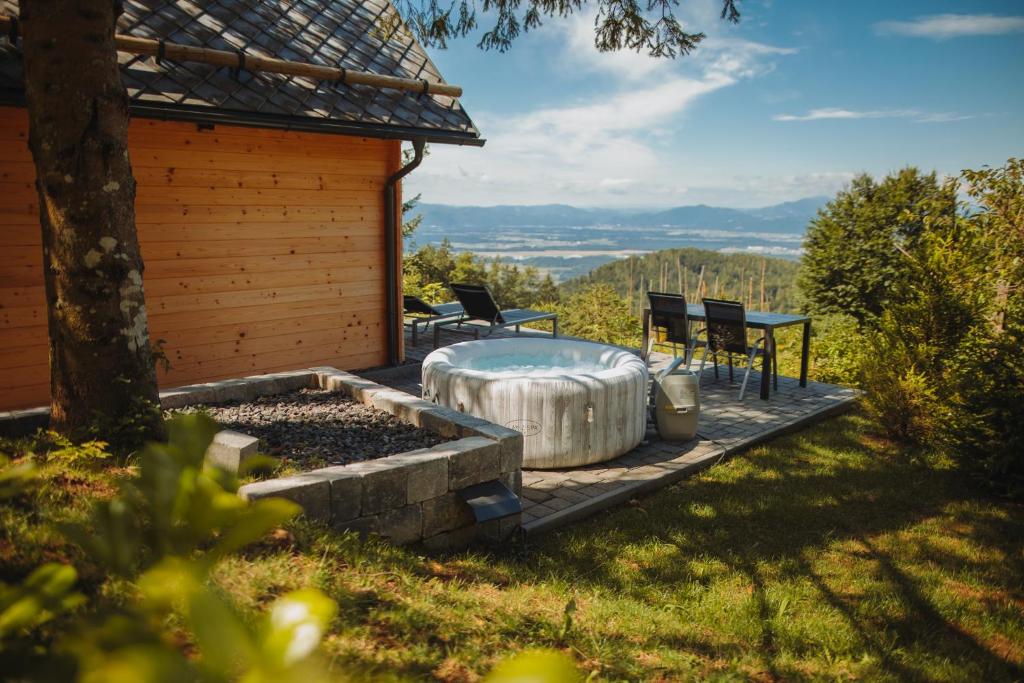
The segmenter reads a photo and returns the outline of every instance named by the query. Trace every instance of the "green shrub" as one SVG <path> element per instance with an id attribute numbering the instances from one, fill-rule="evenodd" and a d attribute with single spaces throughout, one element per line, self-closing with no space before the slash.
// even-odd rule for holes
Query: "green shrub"
<path id="1" fill-rule="evenodd" d="M 25 679 L 136 680 L 324 680 L 324 670 L 309 659 L 337 609 L 334 603 L 317 591 L 306 589 L 281 596 L 258 625 L 246 624 L 210 583 L 209 576 L 216 563 L 297 514 L 301 508 L 287 500 L 269 499 L 248 503 L 237 496 L 234 476 L 205 464 L 205 452 L 217 428 L 209 416 L 194 414 L 181 416 L 168 423 L 169 442 L 148 444 L 139 459 L 139 476 L 122 482 L 117 496 L 97 503 L 88 523 L 68 527 L 65 532 L 110 576 L 133 582 L 136 600 L 102 616 L 75 589 L 78 574 L 72 566 L 55 563 L 44 564 L 18 584 L 0 584 L 0 670 Z M 0 482 L 14 494 L 33 485 L 23 458 L 0 463 Z M 181 638 L 181 628 L 201 655 L 191 660 L 173 643 Z M 56 618 L 63 618 L 60 628 L 43 639 L 37 628 Z"/>
<path id="2" fill-rule="evenodd" d="M 849 386 L 858 385 L 862 355 L 865 350 L 865 342 L 854 317 L 838 314 L 816 316 L 812 325 L 811 360 L 811 375 L 816 381 Z"/>
<path id="3" fill-rule="evenodd" d="M 642 333 L 642 324 L 638 317 L 631 313 L 625 300 L 609 285 L 591 285 L 569 296 L 567 300 L 556 304 L 547 304 L 548 309 L 558 313 L 560 330 L 568 335 L 599 342 L 635 347 L 639 347 Z"/>
<path id="4" fill-rule="evenodd" d="M 997 335 L 983 328 L 976 331 L 958 350 L 956 358 L 955 390 L 951 400 L 952 415 L 944 430 L 944 437 L 951 450 L 962 463 L 1002 493 L 1015 497 L 1024 497 L 1024 353 L 1024 326 L 1015 325 Z"/>
<path id="5" fill-rule="evenodd" d="M 182 414 L 167 423 L 168 442 L 148 443 L 138 459 L 138 475 L 121 481 L 116 496 L 97 502 L 87 522 L 67 525 L 63 532 L 103 571 L 102 587 L 78 591 L 79 573 L 68 563 L 48 562 L 20 574 L 20 580 L 0 581 L 0 670 L 3 680 L 108 682 L 246 681 L 250 683 L 309 683 L 347 679 L 318 658 L 319 643 L 339 611 L 335 602 L 315 588 L 304 588 L 279 595 L 257 619 L 246 619 L 210 578 L 217 564 L 298 514 L 300 506 L 282 499 L 244 500 L 237 495 L 235 475 L 205 464 L 205 452 L 218 427 L 206 414 Z M 498 683 L 527 680 L 549 683 L 567 683 L 580 679 L 571 660 L 562 654 L 528 650 L 496 668 L 486 680 Z M 0 505 L 22 505 L 40 480 L 37 454 L 20 451 L 16 459 L 0 454 Z M 67 468 L 78 461 L 64 454 L 43 459 L 47 468 Z M 77 448 L 57 443 L 50 453 Z M 0 539 L 12 537 L 6 524 L 0 531 Z"/>
<path id="6" fill-rule="evenodd" d="M 845 195 L 832 208 L 843 205 L 857 220 L 820 220 L 805 258 L 804 293 L 816 311 L 840 305 L 859 312 L 865 341 L 862 350 L 836 345 L 835 354 L 841 373 L 856 361 L 867 408 L 888 435 L 914 443 L 945 446 L 965 470 L 973 471 L 1001 493 L 1024 495 L 1024 292 L 1024 160 L 1009 159 L 1003 167 L 964 172 L 935 191 L 933 177 L 927 176 L 925 186 L 899 193 L 901 213 L 861 214 L 862 205 Z M 862 225 L 877 233 L 879 217 L 894 235 L 910 224 L 912 232 L 886 243 L 884 268 L 849 251 L 850 234 L 837 229 L 825 230 L 821 226 Z M 845 266 L 869 273 L 877 287 L 862 286 L 842 271 Z M 964 186 L 971 202 L 954 208 L 946 200 Z M 842 290 L 843 301 L 836 300 L 833 286 L 836 279 L 854 284 Z"/>
<path id="7" fill-rule="evenodd" d="M 865 332 L 865 343 L 868 349 L 861 357 L 859 368 L 859 383 L 865 392 L 863 402 L 866 410 L 874 419 L 886 436 L 913 444 L 924 444 L 933 438 L 943 411 L 934 374 L 929 371 L 930 364 L 927 360 L 932 350 L 908 342 L 900 335 L 903 331 L 891 316 L 887 315 L 882 318 L 879 330 Z"/>

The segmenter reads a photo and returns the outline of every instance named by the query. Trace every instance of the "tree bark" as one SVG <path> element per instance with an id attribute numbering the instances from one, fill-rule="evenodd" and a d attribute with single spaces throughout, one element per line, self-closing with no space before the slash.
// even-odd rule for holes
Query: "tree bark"
<path id="1" fill-rule="evenodd" d="M 35 164 L 39 200 L 50 349 L 51 391 L 51 427 L 73 435 L 91 427 L 107 430 L 103 438 L 114 439 L 123 428 L 139 437 L 160 435 L 157 387 L 143 291 L 143 265 L 136 232 L 134 206 L 136 188 L 130 164 L 127 141 L 129 115 L 127 94 L 121 79 L 113 34 L 121 6 L 114 0 L 20 0 L 24 80 L 29 118 L 29 144 Z"/>

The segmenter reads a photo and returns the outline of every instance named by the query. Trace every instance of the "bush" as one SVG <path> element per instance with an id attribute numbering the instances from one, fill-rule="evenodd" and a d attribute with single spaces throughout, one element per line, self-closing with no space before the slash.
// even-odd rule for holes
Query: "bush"
<path id="1" fill-rule="evenodd" d="M 439 247 L 427 245 L 404 257 L 403 264 L 403 284 L 405 293 L 420 296 L 429 302 L 451 301 L 452 296 L 447 286 L 453 282 L 487 285 L 499 305 L 503 308 L 521 308 L 530 307 L 558 299 L 558 289 L 550 275 L 543 275 L 534 267 L 523 267 L 495 258 L 487 260 L 467 252 L 454 253 L 451 245 L 446 239 Z"/>
<path id="2" fill-rule="evenodd" d="M 951 401 L 952 416 L 945 430 L 945 440 L 959 460 L 1001 492 L 1014 497 L 1024 497 L 1024 374 L 1024 329 L 1018 325 L 997 335 L 983 329 L 976 332 L 961 346 L 955 359 L 957 385 Z"/>
<path id="3" fill-rule="evenodd" d="M 913 443 L 947 448 L 965 470 L 974 471 L 1000 492 L 1024 496 L 1024 357 L 1021 353 L 1024 336 L 1024 161 L 1010 159 L 1003 168 L 965 171 L 959 179 L 951 179 L 937 192 L 921 190 L 924 201 L 901 193 L 901 200 L 923 210 L 903 212 L 896 222 L 915 228 L 902 239 L 891 241 L 885 268 L 899 276 L 886 277 L 884 289 L 854 286 L 843 289 L 843 295 L 854 300 L 840 302 L 866 314 L 858 316 L 865 341 L 863 352 L 837 345 L 835 349 L 839 368 L 859 358 L 859 375 L 866 407 L 888 435 Z M 821 276 L 813 283 L 804 277 L 804 292 L 819 311 L 837 304 L 827 278 L 845 277 L 839 270 L 845 258 L 858 268 L 864 265 L 847 250 L 848 234 L 817 229 L 815 249 L 808 249 L 806 271 Z M 972 202 L 954 211 L 942 206 L 963 182 Z M 846 197 L 844 206 L 860 209 Z"/>
<path id="4" fill-rule="evenodd" d="M 565 334 L 599 342 L 628 346 L 639 347 L 642 333 L 642 323 L 636 316 L 632 315 L 625 300 L 609 285 L 592 285 L 572 295 L 564 302 L 549 307 L 559 314 L 559 327 Z"/>
<path id="5" fill-rule="evenodd" d="M 885 435 L 911 444 L 922 445 L 934 437 L 937 426 L 941 424 L 942 410 L 934 375 L 921 368 L 928 366 L 921 360 L 931 352 L 906 343 L 890 316 L 885 316 L 879 330 L 866 333 L 866 345 L 870 349 L 861 356 L 858 371 L 859 384 L 865 393 L 863 403 L 869 415 L 873 417 Z"/>

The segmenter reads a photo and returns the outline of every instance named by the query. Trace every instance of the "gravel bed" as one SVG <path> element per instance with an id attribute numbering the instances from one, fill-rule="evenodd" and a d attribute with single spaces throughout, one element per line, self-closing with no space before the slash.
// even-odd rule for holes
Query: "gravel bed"
<path id="1" fill-rule="evenodd" d="M 384 411 L 364 405 L 336 392 L 314 389 L 305 389 L 297 392 L 262 397 L 252 401 L 191 406 L 175 412 L 206 411 L 223 427 L 261 439 L 261 451 L 279 458 L 285 463 L 303 469 L 365 461 L 411 450 L 433 446 L 449 440 L 432 432 L 411 425 Z"/>

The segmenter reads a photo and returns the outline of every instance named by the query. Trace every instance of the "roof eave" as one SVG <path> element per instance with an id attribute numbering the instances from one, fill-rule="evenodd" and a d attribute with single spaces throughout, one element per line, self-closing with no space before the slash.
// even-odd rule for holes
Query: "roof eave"
<path id="1" fill-rule="evenodd" d="M 304 117 L 215 109 L 211 107 L 132 101 L 130 105 L 131 114 L 141 118 L 193 122 L 198 124 L 229 125 L 368 137 L 383 139 L 413 140 L 420 139 L 433 144 L 448 144 L 481 147 L 487 142 L 476 134 L 456 131 L 390 125 L 353 121 L 342 121 L 323 118 Z M 0 104 L 25 106 L 25 97 L 22 91 L 0 90 Z"/>
<path id="2" fill-rule="evenodd" d="M 181 105 L 166 105 L 136 101 L 131 103 L 131 114 L 143 118 L 278 129 L 390 139 L 409 140 L 422 139 L 433 144 L 450 144 L 482 147 L 487 141 L 472 133 L 416 127 L 411 127 L 353 121 L 342 121 L 330 119 L 246 112 Z"/>

